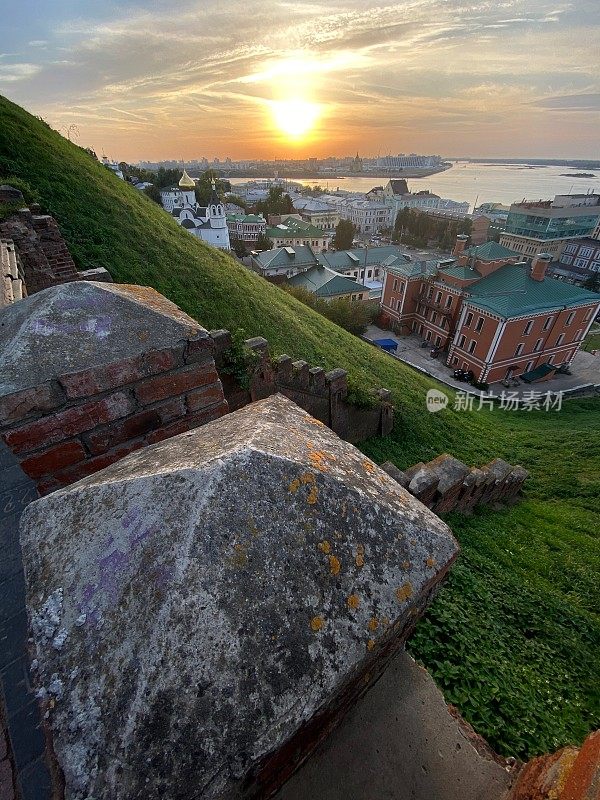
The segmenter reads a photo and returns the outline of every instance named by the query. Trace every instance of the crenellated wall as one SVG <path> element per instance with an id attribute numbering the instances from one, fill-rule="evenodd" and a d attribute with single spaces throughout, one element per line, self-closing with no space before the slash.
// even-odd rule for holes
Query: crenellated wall
<path id="1" fill-rule="evenodd" d="M 507 504 L 517 499 L 529 474 L 522 466 L 512 466 L 501 459 L 495 459 L 480 468 L 474 467 L 470 468 L 449 454 L 442 454 L 431 461 L 426 463 L 420 462 L 403 471 L 389 461 L 381 465 L 384 470 L 401 485 L 424 504 L 438 514 L 453 511 L 470 514 L 477 505 Z"/>
<path id="2" fill-rule="evenodd" d="M 306 362 L 301 360 L 293 361 L 289 355 L 283 355 L 271 360 L 268 341 L 260 336 L 244 341 L 249 354 L 248 367 L 248 388 L 242 387 L 236 377 L 229 373 L 228 358 L 232 345 L 232 335 L 224 329 L 210 332 L 215 345 L 215 360 L 230 410 L 235 410 L 276 393 L 281 393 L 329 427 L 342 438 L 351 442 L 358 442 L 372 436 L 387 435 L 393 430 L 394 412 L 391 402 L 391 393 L 385 389 L 379 389 L 373 398 L 373 407 L 360 409 L 348 401 L 348 379 L 346 371 L 338 368 L 327 372 L 321 367 L 312 367 Z"/>

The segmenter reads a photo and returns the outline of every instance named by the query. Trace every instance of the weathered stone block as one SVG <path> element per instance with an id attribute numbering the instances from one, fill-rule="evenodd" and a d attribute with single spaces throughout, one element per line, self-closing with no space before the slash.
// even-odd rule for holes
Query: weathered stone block
<path id="1" fill-rule="evenodd" d="M 399 469 L 391 462 L 387 461 L 380 465 L 383 470 L 398 483 L 405 489 L 408 485 L 409 481 L 406 473 Z"/>
<path id="2" fill-rule="evenodd" d="M 41 695 L 47 698 L 48 724 L 69 800 L 143 800 L 266 796 L 320 740 L 400 646 L 459 549 L 447 526 L 361 453 L 279 395 L 159 445 L 141 450 L 107 469 L 30 505 L 23 516 L 21 537 L 28 587 L 28 600 Z"/>

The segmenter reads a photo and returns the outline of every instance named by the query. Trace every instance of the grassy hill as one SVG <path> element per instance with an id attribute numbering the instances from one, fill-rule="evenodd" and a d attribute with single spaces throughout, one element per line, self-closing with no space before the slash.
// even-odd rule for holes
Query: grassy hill
<path id="1" fill-rule="evenodd" d="M 266 336 L 275 355 L 284 353 L 327 368 L 345 367 L 356 384 L 391 388 L 398 414 L 393 436 L 364 443 L 363 450 L 378 461 L 389 459 L 402 467 L 448 450 L 468 463 L 482 463 L 498 455 L 528 468 L 533 474 L 525 501 L 503 512 L 479 511 L 469 519 L 450 514 L 448 520 L 464 548 L 447 584 L 410 643 L 410 650 L 425 663 L 443 688 L 448 701 L 456 704 L 476 729 L 504 754 L 526 756 L 581 740 L 590 729 L 600 726 L 600 663 L 600 580 L 599 529 L 596 507 L 600 489 L 600 405 L 596 400 L 571 401 L 559 412 L 456 411 L 450 408 L 433 415 L 425 410 L 425 392 L 436 383 L 370 347 L 239 265 L 235 260 L 195 240 L 153 202 L 117 178 L 86 153 L 4 98 L 0 98 L 0 180 L 14 176 L 26 181 L 38 192 L 42 208 L 56 217 L 79 267 L 106 266 L 117 281 L 148 284 L 166 295 L 207 328 L 243 328 L 248 335 Z"/>

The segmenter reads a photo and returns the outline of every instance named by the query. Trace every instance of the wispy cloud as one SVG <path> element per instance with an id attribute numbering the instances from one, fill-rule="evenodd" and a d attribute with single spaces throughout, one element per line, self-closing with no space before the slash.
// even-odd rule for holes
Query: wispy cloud
<path id="1" fill-rule="evenodd" d="M 595 151 L 599 81 L 594 59 L 581 54 L 598 52 L 598 27 L 593 24 L 595 0 L 556 3 L 549 0 L 410 0 L 386 3 L 376 0 L 297 0 L 293 3 L 259 0 L 181 0 L 176 10 L 164 1 L 103 8 L 89 0 L 79 2 L 79 16 L 50 17 L 23 46 L 27 59 L 14 55 L 0 60 L 0 89 L 58 126 L 77 121 L 85 141 L 125 158 L 211 155 L 271 155 L 291 151 L 272 126 L 269 105 L 274 100 L 300 96 L 321 105 L 320 128 L 307 149 L 316 154 L 355 150 L 369 152 L 423 149 L 427 142 L 438 152 L 509 153 L 529 137 L 532 152 Z M 561 112 L 578 110 L 578 131 L 574 132 Z"/>

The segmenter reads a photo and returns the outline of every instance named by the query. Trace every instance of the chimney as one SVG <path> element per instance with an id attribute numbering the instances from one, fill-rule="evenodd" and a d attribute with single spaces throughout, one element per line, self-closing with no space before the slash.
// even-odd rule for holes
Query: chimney
<path id="1" fill-rule="evenodd" d="M 530 277 L 534 280 L 540 282 L 544 280 L 548 266 L 552 260 L 552 256 L 547 253 L 540 253 L 536 255 L 531 264 L 530 273 Z"/>
<path id="2" fill-rule="evenodd" d="M 455 245 L 453 252 L 453 254 L 457 259 L 461 255 L 465 248 L 466 244 L 468 240 L 468 236 L 460 233 L 457 237 Z"/>

